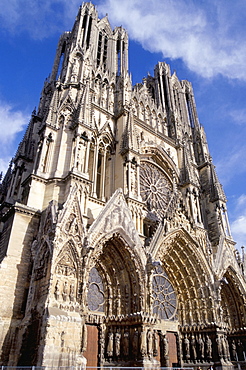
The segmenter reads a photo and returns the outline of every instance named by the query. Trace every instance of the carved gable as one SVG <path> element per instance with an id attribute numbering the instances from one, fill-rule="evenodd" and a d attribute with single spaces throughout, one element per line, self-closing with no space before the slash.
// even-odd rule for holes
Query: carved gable
<path id="1" fill-rule="evenodd" d="M 116 233 L 120 234 L 127 242 L 130 245 L 135 245 L 139 248 L 142 248 L 141 245 L 142 244 L 132 219 L 131 213 L 128 207 L 123 194 L 122 189 L 117 189 L 113 195 L 92 225 L 89 230 L 89 240 L 90 246 L 94 247 L 100 238 L 104 238 L 108 235 L 112 235 Z"/>
<path id="2" fill-rule="evenodd" d="M 57 236 L 59 244 L 65 245 L 63 244 L 69 240 L 73 240 L 77 247 L 82 247 L 85 231 L 79 202 L 77 196 L 77 186 L 74 186 L 67 201 L 64 205 L 63 209 L 60 214 L 58 219 L 59 225 L 59 231 Z"/>

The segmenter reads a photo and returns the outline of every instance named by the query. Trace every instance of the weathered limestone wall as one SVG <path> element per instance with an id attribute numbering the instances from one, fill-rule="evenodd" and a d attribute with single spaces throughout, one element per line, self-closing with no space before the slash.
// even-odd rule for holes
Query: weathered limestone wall
<path id="1" fill-rule="evenodd" d="M 0 345 L 2 349 L 2 353 L 3 357 L 8 356 L 11 340 L 15 332 L 15 328 L 23 317 L 25 309 L 25 302 L 27 295 L 29 284 L 29 279 L 31 260 L 31 243 L 36 232 L 39 219 L 34 211 L 30 212 L 27 207 L 16 205 L 14 214 L 12 220 L 12 229 L 10 235 L 7 255 L 1 265 L 0 272 L 0 279 L 1 283 L 0 290 L 1 314 L 0 323 Z M 11 331 L 8 330 L 11 325 Z M 14 344 L 12 340 L 12 345 Z"/>

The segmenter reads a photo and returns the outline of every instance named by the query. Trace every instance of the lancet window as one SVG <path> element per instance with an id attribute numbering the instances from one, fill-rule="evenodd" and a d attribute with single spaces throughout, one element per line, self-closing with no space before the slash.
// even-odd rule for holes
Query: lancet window
<path id="1" fill-rule="evenodd" d="M 125 43 L 119 36 L 116 44 L 117 62 L 117 75 L 120 75 L 124 66 L 125 66 Z"/>
<path id="2" fill-rule="evenodd" d="M 88 13 L 88 9 L 86 9 L 85 14 L 83 20 L 82 28 L 83 30 L 83 34 L 82 45 L 87 47 L 85 48 L 87 49 L 89 48 L 89 44 L 91 31 L 92 22 L 92 18 Z"/>
<path id="3" fill-rule="evenodd" d="M 62 47 L 61 52 L 61 53 L 60 57 L 57 71 L 56 80 L 61 76 L 62 69 L 64 61 L 65 47 L 65 41 Z"/>
<path id="4" fill-rule="evenodd" d="M 188 114 L 190 124 L 193 129 L 194 126 L 194 118 L 192 106 L 191 98 L 189 94 L 187 92 L 186 95 L 186 102 Z"/>
<path id="5" fill-rule="evenodd" d="M 99 33 L 98 39 L 97 58 L 97 67 L 99 67 L 102 62 L 103 69 L 104 73 L 106 71 L 107 63 L 108 45 L 108 38 L 106 34 L 105 36 L 101 30 Z"/>
<path id="6" fill-rule="evenodd" d="M 108 192 L 106 195 L 106 188 L 105 184 L 109 181 L 110 175 L 110 152 L 111 152 L 110 148 L 110 144 L 108 138 L 103 137 L 97 144 L 93 139 L 90 146 L 89 167 L 89 179 L 93 182 L 92 195 L 96 198 L 103 200 L 103 201 L 110 196 L 109 192 L 110 192 L 109 186 L 107 186 Z"/>

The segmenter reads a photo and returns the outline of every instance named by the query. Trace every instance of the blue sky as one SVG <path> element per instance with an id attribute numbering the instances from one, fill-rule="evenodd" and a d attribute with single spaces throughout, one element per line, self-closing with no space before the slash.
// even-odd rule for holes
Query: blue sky
<path id="1" fill-rule="evenodd" d="M 186 79 L 192 82 L 200 121 L 205 128 L 211 153 L 220 179 L 228 199 L 228 212 L 233 236 L 239 248 L 246 243 L 246 56 L 246 0 L 240 0 L 130 0 L 98 0 L 94 2 L 101 17 L 107 13 L 112 27 L 121 25 L 128 30 L 130 41 L 129 55 L 130 59 L 130 70 L 134 83 L 141 81 L 148 73 L 152 74 L 156 62 L 165 60 L 177 74 L 180 79 Z M 0 144 L 0 170 L 5 171 L 23 135 L 33 109 L 38 103 L 44 80 L 51 71 L 59 36 L 63 32 L 71 29 L 80 4 L 80 0 L 1 0 L 0 15 Z"/>

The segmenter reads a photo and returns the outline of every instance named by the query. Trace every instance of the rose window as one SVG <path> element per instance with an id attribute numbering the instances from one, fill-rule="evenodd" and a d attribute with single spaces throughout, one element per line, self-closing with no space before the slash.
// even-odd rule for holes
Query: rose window
<path id="1" fill-rule="evenodd" d="M 152 293 L 153 309 L 153 313 L 158 315 L 162 319 L 170 320 L 176 318 L 177 304 L 176 294 L 172 285 L 167 275 L 163 270 L 161 266 L 157 266 L 155 269 L 152 282 Z"/>
<path id="2" fill-rule="evenodd" d="M 149 211 L 154 213 L 160 218 L 162 218 L 167 207 L 170 197 L 172 190 L 172 186 L 170 182 L 163 172 L 154 165 L 147 163 L 142 163 L 140 169 L 140 190 L 143 201 L 146 202 Z"/>

